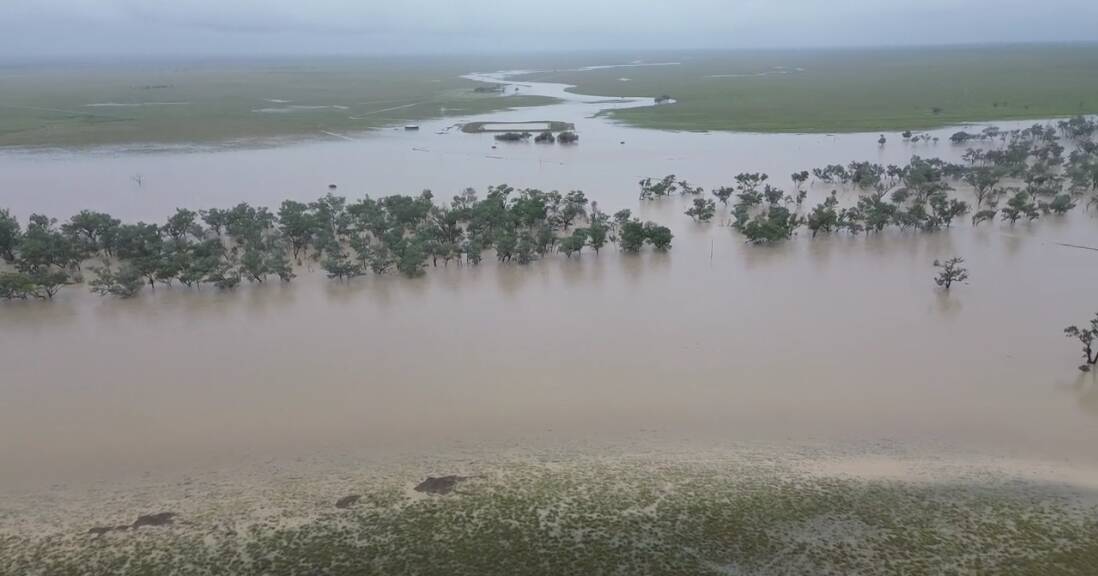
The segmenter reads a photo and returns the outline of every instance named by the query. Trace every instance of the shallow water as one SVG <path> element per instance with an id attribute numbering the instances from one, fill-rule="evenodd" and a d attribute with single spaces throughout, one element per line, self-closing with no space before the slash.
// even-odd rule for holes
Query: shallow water
<path id="1" fill-rule="evenodd" d="M 497 183 L 561 190 L 582 189 L 606 211 L 626 208 L 671 227 L 676 235 L 671 254 L 626 257 L 611 249 L 569 260 L 560 255 L 528 267 L 495 265 L 431 269 L 425 278 L 368 277 L 343 285 L 306 272 L 290 285 L 249 286 L 232 293 L 161 288 L 129 301 L 102 299 L 76 286 L 51 301 L 0 305 L 0 487 L 137 475 L 149 470 L 230 467 L 242 458 L 295 457 L 331 449 L 367 454 L 427 454 L 467 446 L 577 448 L 612 441 L 713 443 L 749 441 L 900 444 L 1085 465 L 1098 464 L 1098 381 L 1077 371 L 1079 350 L 1060 331 L 1093 315 L 1098 253 L 1059 244 L 1098 246 L 1098 214 L 1082 211 L 1029 224 L 958 225 L 940 234 L 888 233 L 869 237 L 799 238 L 779 246 L 749 247 L 727 226 L 694 224 L 682 213 L 689 201 L 677 198 L 639 204 L 637 179 L 673 173 L 705 188 L 729 184 L 740 171 L 766 171 L 781 185 L 792 171 L 860 159 L 902 164 L 913 154 L 957 160 L 964 149 L 944 143 L 909 145 L 893 134 L 882 148 L 877 134 L 811 135 L 668 133 L 617 126 L 590 115 L 606 107 L 646 104 L 647 100 L 592 104 L 600 97 L 571 95 L 560 85 L 522 83 L 519 92 L 567 98 L 559 105 L 472 117 L 466 121 L 560 121 L 576 123 L 579 145 L 496 144 L 491 135 L 445 131 L 455 119 L 425 123 L 417 133 L 400 129 L 285 145 L 214 150 L 11 151 L 0 154 L 0 202 L 22 217 L 37 211 L 64 218 L 83 207 L 106 211 L 124 219 L 162 219 L 177 207 L 227 206 L 243 201 L 275 207 L 284 198 L 313 199 L 334 183 L 349 197 L 434 190 L 437 198 Z M 965 257 L 973 279 L 945 295 L 933 287 L 931 261 L 955 255 Z M 810 204 L 828 191 L 813 188 Z"/>

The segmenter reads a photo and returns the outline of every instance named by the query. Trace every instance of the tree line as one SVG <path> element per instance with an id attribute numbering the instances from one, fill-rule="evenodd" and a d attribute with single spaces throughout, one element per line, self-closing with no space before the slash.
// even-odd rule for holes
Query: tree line
<path id="1" fill-rule="evenodd" d="M 490 250 L 498 261 L 528 264 L 556 251 L 570 258 L 588 248 L 596 252 L 613 243 L 626 253 L 637 253 L 647 244 L 659 252 L 670 249 L 673 236 L 669 228 L 652 222 L 642 222 L 625 209 L 609 216 L 579 190 L 565 193 L 491 186 L 483 199 L 471 188 L 454 197 L 449 205 L 435 205 L 431 192 L 347 201 L 345 197 L 329 194 L 311 202 L 283 201 L 276 212 L 242 203 L 228 209 L 214 208 L 196 211 L 180 208 L 163 223 L 125 223 L 107 213 L 84 210 L 64 222 L 39 214 L 30 215 L 25 227 L 7 210 L 0 210 L 0 299 L 52 298 L 62 287 L 83 281 L 85 270 L 90 272 L 89 288 L 97 294 L 132 298 L 144 288 L 177 283 L 190 287 L 212 286 L 229 290 L 244 282 L 262 283 L 272 278 L 289 283 L 295 276 L 295 267 L 307 259 L 318 263 L 331 279 L 347 279 L 367 274 L 399 273 L 418 277 L 428 265 L 478 265 Z"/>
<path id="2" fill-rule="evenodd" d="M 915 155 L 903 166 L 854 161 L 846 165 L 836 164 L 792 173 L 792 193 L 772 185 L 766 173 L 743 172 L 734 177 L 734 184 L 713 189 L 711 198 L 702 197 L 704 190 L 671 174 L 661 179 L 647 178 L 639 182 L 641 200 L 650 200 L 677 194 L 695 197 L 686 214 L 698 222 L 708 222 L 717 214 L 717 202 L 730 207 L 730 225 L 753 243 L 777 242 L 789 238 L 802 226 L 815 235 L 844 232 L 852 234 L 878 232 L 890 227 L 928 231 L 949 227 L 957 219 L 970 214 L 973 226 L 998 219 L 1011 223 L 1036 220 L 1045 214 L 1065 214 L 1085 200 L 1086 208 L 1098 203 L 1098 146 L 1091 137 L 1098 131 L 1098 123 L 1081 116 L 1050 125 L 1035 124 L 1029 128 L 1007 131 L 990 126 L 979 133 L 958 132 L 949 139 L 957 144 L 973 141 L 989 142 L 993 147 L 985 149 L 970 148 L 963 154 L 964 165 Z M 813 177 L 817 182 L 851 187 L 861 193 L 854 204 L 841 208 L 837 189 L 810 210 L 804 207 L 806 183 Z M 953 196 L 959 184 L 971 189 L 975 202 Z M 1061 139 L 1073 143 L 1073 150 L 1066 155 Z"/>

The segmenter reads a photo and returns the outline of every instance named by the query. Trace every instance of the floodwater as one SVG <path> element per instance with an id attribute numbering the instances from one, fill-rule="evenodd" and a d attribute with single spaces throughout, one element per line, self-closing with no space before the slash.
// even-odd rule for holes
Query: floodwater
<path id="1" fill-rule="evenodd" d="M 39 211 L 63 218 L 84 207 L 107 211 L 125 219 L 162 219 L 177 207 L 227 206 L 243 201 L 275 207 L 283 198 L 315 199 L 333 182 L 348 197 L 433 190 L 438 198 L 497 183 L 566 191 L 581 188 L 607 212 L 624 208 L 673 228 L 674 247 L 670 254 L 553 256 L 535 265 L 432 268 L 424 278 L 368 277 L 344 284 L 305 272 L 290 285 L 246 286 L 232 293 L 161 288 L 131 300 L 102 299 L 77 286 L 50 301 L 0 305 L 0 487 L 39 486 L 82 479 L 137 476 L 150 470 L 228 468 L 245 459 L 301 457 L 330 449 L 374 456 L 436 453 L 470 447 L 582 448 L 613 442 L 722 445 L 746 441 L 917 446 L 1046 462 L 1098 467 L 1098 380 L 1076 370 L 1080 351 L 1061 331 L 1094 315 L 1098 252 L 1060 245 L 1098 246 L 1098 214 L 1082 211 L 1029 224 L 958 226 L 937 234 L 891 232 L 868 237 L 798 238 L 778 246 L 750 247 L 727 226 L 694 224 L 682 213 L 689 200 L 677 198 L 639 204 L 637 179 L 674 173 L 706 188 L 730 184 L 738 171 L 765 171 L 783 185 L 792 171 L 855 160 L 903 163 L 913 154 L 958 159 L 963 150 L 943 143 L 905 145 L 896 134 L 881 148 L 877 134 L 803 135 L 672 133 L 622 127 L 591 116 L 600 109 L 649 103 L 567 94 L 560 85 L 523 83 L 519 92 L 564 96 L 563 104 L 473 117 L 468 121 L 564 121 L 576 124 L 579 145 L 496 144 L 491 135 L 446 131 L 455 119 L 425 123 L 418 132 L 394 130 L 262 147 L 172 150 L 10 151 L 0 154 L 0 202 L 22 217 Z M 955 255 L 965 257 L 972 280 L 945 295 L 932 284 L 932 260 Z M 815 188 L 810 204 L 828 191 Z"/>

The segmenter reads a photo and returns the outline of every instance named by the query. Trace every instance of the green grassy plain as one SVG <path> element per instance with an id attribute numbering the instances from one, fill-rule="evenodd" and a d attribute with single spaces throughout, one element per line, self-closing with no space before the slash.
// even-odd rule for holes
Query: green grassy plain
<path id="1" fill-rule="evenodd" d="M 993 574 L 1000 576 L 1093 575 L 1098 561 L 1098 527 L 1093 506 L 1040 486 L 1013 482 L 930 484 L 834 479 L 764 470 L 757 466 L 640 462 L 508 466 L 481 470 L 446 497 L 417 495 L 408 490 L 419 477 L 347 486 L 344 492 L 322 495 L 291 489 L 282 500 L 270 500 L 260 521 L 234 517 L 235 506 L 219 513 L 213 503 L 205 503 L 170 527 L 120 531 L 99 536 L 87 534 L 87 525 L 39 533 L 0 532 L 0 573 L 34 576 L 266 575 L 544 575 L 643 574 L 647 575 L 742 574 L 832 574 L 836 575 Z M 337 510 L 332 502 L 349 491 L 362 496 L 358 506 Z M 290 511 L 296 501 L 313 507 Z"/>
<path id="2" fill-rule="evenodd" d="M 727 130 L 761 132 L 842 132 L 915 130 L 979 121 L 1050 118 L 1098 112 L 1098 44 L 1076 45 L 1017 45 L 908 49 L 700 52 L 646 56 L 645 61 L 678 61 L 681 65 L 536 73 L 522 78 L 576 84 L 575 93 L 605 96 L 672 96 L 678 103 L 608 113 L 616 120 L 642 127 L 676 130 Z"/>
<path id="3" fill-rule="evenodd" d="M 399 59 L 381 60 L 329 58 L 319 60 L 237 61 L 113 64 L 0 66 L 0 147 L 79 146 L 144 143 L 220 143 L 362 131 L 435 117 L 469 115 L 514 107 L 540 105 L 552 102 L 550 98 L 473 93 L 480 84 L 459 77 L 476 68 L 475 64 L 454 59 Z"/>

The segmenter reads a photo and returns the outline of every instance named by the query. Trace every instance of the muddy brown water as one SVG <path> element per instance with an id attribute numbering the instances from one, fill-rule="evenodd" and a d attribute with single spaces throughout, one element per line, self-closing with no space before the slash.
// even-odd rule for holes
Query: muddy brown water
<path id="1" fill-rule="evenodd" d="M 553 256 L 532 266 L 438 267 L 422 278 L 369 277 L 342 284 L 306 270 L 288 287 L 272 282 L 227 293 L 161 288 L 131 300 L 104 299 L 72 286 L 49 303 L 0 304 L 0 488 L 142 474 L 157 467 L 231 467 L 238 458 L 296 457 L 331 448 L 373 454 L 424 454 L 464 445 L 578 447 L 622 439 L 703 442 L 775 441 L 919 445 L 1046 461 L 1098 465 L 1098 381 L 1077 371 L 1080 351 L 1060 332 L 1097 312 L 1098 253 L 1059 244 L 1098 246 L 1098 214 L 1082 211 L 1029 224 L 958 225 L 939 234 L 891 232 L 867 237 L 798 238 L 779 246 L 751 247 L 726 226 L 694 224 L 682 214 L 689 200 L 676 198 L 640 204 L 636 180 L 673 172 L 704 187 L 728 184 L 739 171 L 767 171 L 783 186 L 791 171 L 858 159 L 900 164 L 914 153 L 956 160 L 964 150 L 945 144 L 877 144 L 877 133 L 836 136 L 670 133 L 627 128 L 589 117 L 597 97 L 574 97 L 556 106 L 475 117 L 484 121 L 558 120 L 577 123 L 579 146 L 495 145 L 491 135 L 440 134 L 454 119 L 424 124 L 419 132 L 385 131 L 340 140 L 215 150 L 8 151 L 0 155 L 0 201 L 22 217 L 36 210 L 63 217 L 86 207 L 126 218 L 162 219 L 176 207 L 226 206 L 242 200 L 275 207 L 283 198 L 315 198 L 336 182 L 342 195 L 413 193 L 427 187 L 446 198 L 465 187 L 499 183 L 561 190 L 582 189 L 606 210 L 625 208 L 670 226 L 676 235 L 671 254 Z M 932 260 L 955 255 L 966 258 L 972 280 L 946 294 L 934 288 Z M 523 85 L 523 92 L 559 93 L 559 87 Z M 809 202 L 829 191 L 816 186 Z"/>

